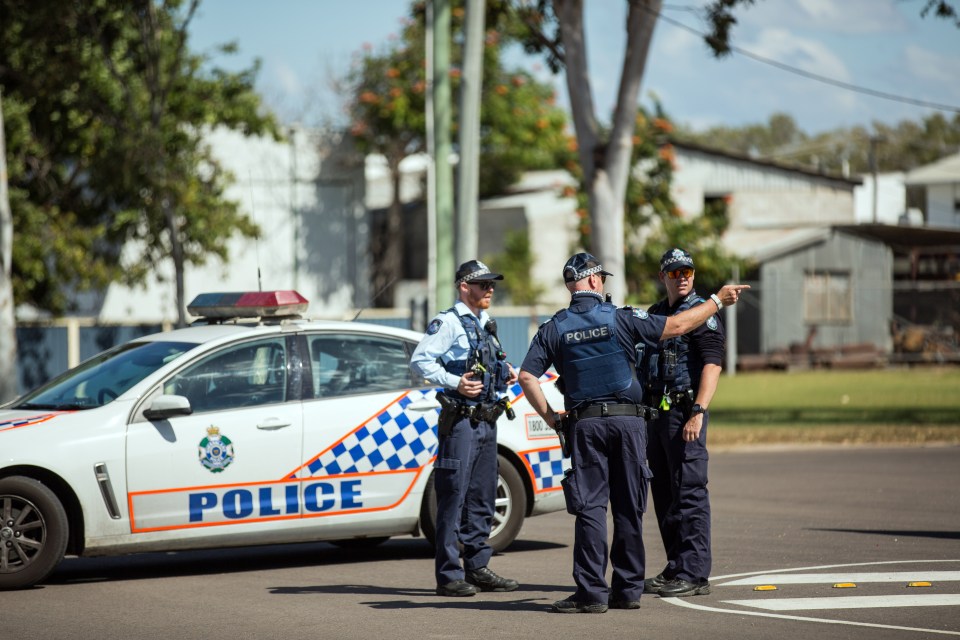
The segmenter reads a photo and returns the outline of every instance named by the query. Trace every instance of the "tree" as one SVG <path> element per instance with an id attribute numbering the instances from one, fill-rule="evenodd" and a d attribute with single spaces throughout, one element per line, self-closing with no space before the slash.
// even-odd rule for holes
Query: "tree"
<path id="1" fill-rule="evenodd" d="M 10 101 L 7 122 L 11 204 L 18 241 L 14 245 L 12 280 L 17 304 L 28 303 L 57 315 L 72 309 L 76 292 L 101 287 L 114 280 L 134 285 L 140 283 L 164 261 L 172 258 L 177 276 L 179 315 L 183 323 L 182 272 L 186 264 L 202 264 L 212 255 L 226 257 L 227 241 L 235 231 L 251 238 L 258 230 L 253 222 L 222 195 L 229 180 L 203 141 L 210 127 L 225 126 L 251 134 L 278 133 L 273 117 L 260 113 L 260 100 L 252 89 L 257 67 L 236 74 L 208 68 L 208 57 L 191 54 L 187 46 L 187 29 L 200 1 L 111 0 L 65 3 L 48 0 L 34 2 L 26 12 L 16 0 L 0 0 L 0 38 L 5 44 L 0 80 Z"/>
<path id="2" fill-rule="evenodd" d="M 613 272 L 624 272 L 625 263 L 624 199 L 629 179 L 631 152 L 630 147 L 640 88 L 643 79 L 654 28 L 663 4 L 662 0 L 627 0 L 627 38 L 617 100 L 608 130 L 604 131 L 596 116 L 586 58 L 583 17 L 584 0 L 538 0 L 535 4 L 526 0 L 512 0 L 508 9 L 516 13 L 528 30 L 523 41 L 528 52 L 546 54 L 547 63 L 554 72 L 564 70 L 578 146 L 578 153 L 588 199 L 592 231 L 591 250 Z M 717 57 L 730 54 L 731 29 L 736 25 L 735 10 L 755 4 L 756 0 L 713 0 L 703 9 L 711 31 L 705 39 Z M 941 0 L 925 0 L 922 15 L 933 12 L 936 17 L 960 22 L 952 3 Z M 616 299 L 625 299 L 624 279 L 608 281 L 608 288 Z"/>
<path id="3" fill-rule="evenodd" d="M 411 6 L 411 16 L 398 39 L 378 52 L 368 48 L 355 59 L 354 67 L 343 81 L 342 91 L 349 96 L 350 130 L 362 151 L 382 154 L 386 159 L 393 187 L 385 228 L 373 245 L 374 283 L 378 306 L 393 305 L 392 282 L 401 271 L 402 208 L 400 200 L 400 163 L 405 157 L 426 151 L 425 93 L 427 86 L 425 74 L 425 3 L 421 0 Z M 499 3 L 493 3 L 487 18 L 486 44 L 484 52 L 481 119 L 480 196 L 500 193 L 518 180 L 523 171 L 556 167 L 568 154 L 569 138 L 565 131 L 567 117 L 556 105 L 552 88 L 536 82 L 527 72 L 505 69 L 501 63 L 502 45 L 511 39 L 513 26 L 505 13 L 497 11 Z M 452 52 L 452 82 L 454 92 L 458 89 L 463 46 L 455 45 Z M 454 0 L 452 29 L 457 33 L 462 29 L 464 16 L 463 0 Z"/>
<path id="4" fill-rule="evenodd" d="M 713 200 L 700 212 L 693 216 L 681 212 L 672 198 L 671 189 L 675 160 L 672 140 L 674 125 L 659 103 L 655 102 L 652 115 L 642 108 L 638 109 L 632 141 L 631 170 L 628 180 L 625 199 L 625 223 L 628 230 L 625 241 L 625 265 L 621 278 L 629 295 L 623 300 L 630 304 L 645 305 L 660 297 L 661 293 L 655 274 L 659 271 L 659 258 L 668 248 L 683 247 L 696 256 L 698 283 L 707 289 L 722 286 L 735 266 L 747 266 L 724 249 L 719 240 L 729 224 L 726 200 Z M 578 214 L 581 220 L 580 235 L 582 246 L 590 246 L 591 219 L 587 212 L 588 199 L 582 187 L 577 194 L 579 203 Z"/>
<path id="5" fill-rule="evenodd" d="M 838 174 L 848 171 L 853 174 L 866 174 L 871 170 L 869 158 L 871 139 L 880 140 L 876 147 L 878 168 L 880 172 L 907 171 L 935 161 L 960 150 L 960 113 L 948 118 L 939 112 L 925 117 L 920 122 L 904 120 L 894 125 L 875 122 L 870 127 L 858 126 L 811 134 L 800 131 L 790 116 L 775 113 L 766 124 L 752 124 L 741 127 L 714 127 L 701 132 L 686 130 L 677 132 L 677 137 L 715 148 L 751 156 Z"/>
<path id="6" fill-rule="evenodd" d="M 16 358 L 16 344 L 13 290 L 11 282 L 13 223 L 8 194 L 8 186 L 6 162 L 6 148 L 3 121 L 3 93 L 0 87 L 0 404 L 15 396 L 17 391 Z"/>
<path id="7" fill-rule="evenodd" d="M 223 195 L 230 178 L 220 167 L 203 141 L 207 129 L 223 125 L 249 134 L 278 133 L 274 117 L 260 112 L 260 101 L 253 88 L 257 67 L 234 74 L 208 67 L 209 58 L 189 53 L 186 30 L 200 0 L 145 0 L 35 1 L 26 12 L 19 0 L 0 0 L 0 88 L 3 92 L 10 226 L 17 239 L 2 257 L 10 263 L 9 277 L 0 282 L 0 300 L 7 285 L 12 289 L 14 304 L 27 304 L 56 316 L 74 309 L 78 292 L 101 289 L 112 281 L 138 285 L 164 261 L 173 258 L 177 275 L 179 316 L 183 323 L 182 272 L 186 264 L 202 264 L 212 255 L 225 259 L 229 237 L 236 231 L 251 238 L 258 227 Z M 13 369 L 13 350 L 0 347 L 0 372 Z M 0 336 L 13 335 L 12 314 L 0 315 Z M 228 54 L 234 48 L 227 44 L 220 50 Z"/>

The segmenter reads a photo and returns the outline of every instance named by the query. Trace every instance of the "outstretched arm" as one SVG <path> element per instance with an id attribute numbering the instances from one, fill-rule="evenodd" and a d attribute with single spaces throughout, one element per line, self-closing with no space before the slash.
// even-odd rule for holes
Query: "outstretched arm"
<path id="1" fill-rule="evenodd" d="M 740 291 L 751 288 L 749 285 L 731 284 L 723 286 L 715 295 L 719 302 L 714 301 L 714 296 L 698 305 L 673 316 L 669 316 L 660 339 L 662 340 L 685 334 L 706 322 L 711 316 L 724 307 L 734 305 L 738 300 Z"/>

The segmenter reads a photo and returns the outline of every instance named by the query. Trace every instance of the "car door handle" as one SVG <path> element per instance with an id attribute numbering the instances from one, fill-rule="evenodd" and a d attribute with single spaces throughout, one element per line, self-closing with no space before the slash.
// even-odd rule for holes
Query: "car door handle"
<path id="1" fill-rule="evenodd" d="M 418 401 L 412 402 L 407 406 L 408 410 L 420 412 L 426 412 L 432 410 L 440 409 L 440 403 L 433 398 L 425 398 Z"/>
<path id="2" fill-rule="evenodd" d="M 258 429 L 265 430 L 275 430 L 291 426 L 292 423 L 288 422 L 283 422 L 277 418 L 269 418 L 264 421 L 256 425 Z"/>

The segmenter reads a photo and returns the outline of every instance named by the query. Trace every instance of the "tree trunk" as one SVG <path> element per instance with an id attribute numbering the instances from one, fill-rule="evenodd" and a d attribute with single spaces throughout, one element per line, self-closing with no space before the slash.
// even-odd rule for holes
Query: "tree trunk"
<path id="1" fill-rule="evenodd" d="M 169 201 L 165 197 L 163 206 L 168 229 L 170 235 L 171 257 L 174 265 L 176 294 L 177 316 L 177 328 L 187 327 L 185 306 L 186 306 L 184 286 L 184 259 L 181 239 L 175 213 Z"/>
<path id="2" fill-rule="evenodd" d="M 600 260 L 606 269 L 618 276 L 607 281 L 605 288 L 619 305 L 626 299 L 625 249 L 625 199 L 640 88 L 656 21 L 662 6 L 662 0 L 630 0 L 627 21 L 627 42 L 610 139 L 605 143 L 600 139 L 586 59 L 586 45 L 583 26 L 583 0 L 554 0 L 565 56 L 567 85 L 578 145 L 578 150 L 591 216 L 591 250 Z"/>
<path id="3" fill-rule="evenodd" d="M 387 211 L 386 220 L 381 237 L 378 243 L 380 250 L 380 256 L 373 256 L 378 263 L 374 294 L 376 307 L 392 307 L 397 305 L 394 296 L 395 284 L 403 275 L 402 259 L 404 242 L 403 229 L 403 207 L 401 199 L 401 182 L 402 176 L 398 161 L 387 162 L 392 185 L 393 196 Z"/>
<path id="4" fill-rule="evenodd" d="M 13 399 L 18 393 L 17 349 L 12 280 L 12 250 L 13 228 L 12 214 L 9 201 L 3 112 L 2 105 L 2 91 L 0 91 L 0 403 Z"/>

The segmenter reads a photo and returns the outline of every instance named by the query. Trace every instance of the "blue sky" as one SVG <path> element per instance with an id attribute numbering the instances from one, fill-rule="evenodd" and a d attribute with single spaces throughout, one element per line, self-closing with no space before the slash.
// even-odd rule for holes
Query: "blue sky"
<path id="1" fill-rule="evenodd" d="M 740 23 L 734 30 L 734 45 L 751 54 L 816 75 L 875 91 L 960 109 L 960 29 L 941 19 L 918 17 L 924 0 L 758 0 L 756 6 L 738 12 Z M 226 68 L 245 67 L 256 57 L 263 62 L 257 85 L 267 104 L 286 122 L 320 123 L 339 120 L 343 105 L 330 87 L 331 79 L 343 75 L 353 55 L 366 44 L 379 49 L 399 33 L 410 3 L 402 0 L 204 0 L 190 29 L 192 49 L 212 52 L 214 45 L 236 40 L 240 53 L 215 59 Z M 714 125 L 738 126 L 765 122 L 773 112 L 788 112 L 807 133 L 876 122 L 892 124 L 904 119 L 917 120 L 934 112 L 931 108 L 874 97 L 807 78 L 737 53 L 720 61 L 713 58 L 696 34 L 662 20 L 657 25 L 640 98 L 649 107 L 649 93 L 655 93 L 674 120 L 701 129 Z M 588 60 L 599 117 L 606 118 L 615 98 L 624 47 L 625 0 L 586 0 Z M 701 0 L 665 4 L 664 16 L 698 31 L 705 29 L 692 9 L 706 4 Z M 566 104 L 566 89 L 561 77 L 552 77 L 539 59 L 514 53 L 510 63 L 525 66 L 557 86 L 560 103 Z"/>

